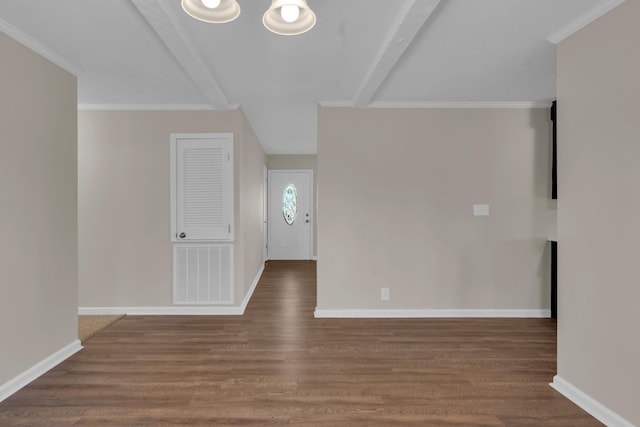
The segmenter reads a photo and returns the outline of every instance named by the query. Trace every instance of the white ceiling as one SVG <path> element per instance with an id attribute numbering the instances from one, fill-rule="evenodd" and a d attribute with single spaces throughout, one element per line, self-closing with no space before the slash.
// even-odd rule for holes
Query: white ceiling
<path id="1" fill-rule="evenodd" d="M 547 105 L 555 96 L 555 45 L 546 39 L 564 28 L 577 27 L 621 2 L 612 0 L 307 0 L 319 19 L 316 27 L 304 35 L 286 37 L 272 34 L 262 26 L 262 15 L 270 4 L 270 0 L 238 0 L 243 12 L 237 20 L 226 24 L 208 24 L 195 20 L 182 11 L 179 0 L 0 0 L 0 29 L 77 75 L 80 107 L 130 109 L 192 108 L 243 109 L 267 154 L 310 154 L 316 152 L 318 104 L 360 106 L 419 106 L 522 105 Z"/>

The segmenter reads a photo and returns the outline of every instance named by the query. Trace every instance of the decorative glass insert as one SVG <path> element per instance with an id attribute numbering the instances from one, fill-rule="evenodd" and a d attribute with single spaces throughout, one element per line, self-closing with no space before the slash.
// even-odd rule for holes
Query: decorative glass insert
<path id="1" fill-rule="evenodd" d="M 297 217 L 297 192 L 296 188 L 293 184 L 289 183 L 284 188 L 282 197 L 283 205 L 283 216 L 285 221 L 288 225 L 292 225 L 295 221 Z"/>

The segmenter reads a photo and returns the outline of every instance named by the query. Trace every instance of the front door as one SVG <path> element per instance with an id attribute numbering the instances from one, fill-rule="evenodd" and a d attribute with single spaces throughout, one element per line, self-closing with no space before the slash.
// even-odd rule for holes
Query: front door
<path id="1" fill-rule="evenodd" d="M 278 260 L 311 259 L 312 202 L 313 170 L 269 170 L 269 177 L 268 251 L 269 259 Z"/>

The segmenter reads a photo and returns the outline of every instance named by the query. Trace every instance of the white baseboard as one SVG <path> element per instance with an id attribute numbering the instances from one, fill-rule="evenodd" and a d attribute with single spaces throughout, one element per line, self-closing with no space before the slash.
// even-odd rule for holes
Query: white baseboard
<path id="1" fill-rule="evenodd" d="M 612 427 L 634 427 L 634 425 L 617 414 L 565 380 L 558 375 L 555 375 L 550 386 L 570 400 L 595 418 L 607 426 Z"/>
<path id="2" fill-rule="evenodd" d="M 360 309 L 348 310 L 340 309 L 336 310 L 332 309 L 315 309 L 314 318 L 546 318 L 550 317 L 550 310 L 546 309 L 520 310 L 476 309 L 366 309 Z"/>
<path id="3" fill-rule="evenodd" d="M 242 315 L 253 293 L 264 270 L 264 264 L 262 264 L 248 292 L 240 306 L 225 307 L 223 306 L 177 306 L 155 307 L 79 307 L 78 312 L 79 315 L 173 315 Z"/>
<path id="4" fill-rule="evenodd" d="M 80 340 L 74 340 L 74 341 L 36 364 L 4 384 L 0 385 L 0 402 L 1 402 L 27 385 L 71 356 L 82 349 Z"/>
<path id="5" fill-rule="evenodd" d="M 265 268 L 264 263 L 262 263 L 256 276 L 252 284 L 241 305 L 241 311 L 243 315 L 245 313 L 244 312 L 257 285 L 263 273 Z"/>
<path id="6" fill-rule="evenodd" d="M 215 307 L 205 306 L 164 306 L 162 307 L 79 307 L 78 312 L 79 315 L 242 315 L 242 308 L 237 306 L 231 307 L 213 306 Z"/>

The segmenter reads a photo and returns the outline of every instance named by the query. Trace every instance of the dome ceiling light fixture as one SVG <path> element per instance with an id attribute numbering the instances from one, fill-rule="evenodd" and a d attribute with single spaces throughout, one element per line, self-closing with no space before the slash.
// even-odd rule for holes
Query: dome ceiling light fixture
<path id="1" fill-rule="evenodd" d="M 313 28 L 316 23 L 316 17 L 314 13 L 308 6 L 306 0 L 272 0 L 272 4 L 263 16 L 263 23 L 267 29 L 277 34 L 284 35 L 298 35 L 306 32 Z"/>
<path id="2" fill-rule="evenodd" d="M 185 12 L 194 18 L 207 23 L 226 23 L 235 20 L 240 14 L 240 8 L 236 0 L 182 0 L 181 5 Z"/>
<path id="3" fill-rule="evenodd" d="M 263 16 L 263 25 L 272 32 L 281 35 L 297 35 L 307 32 L 316 25 L 316 17 L 314 13 L 309 7 L 306 0 L 272 0 L 272 4 Z M 240 7 L 236 0 L 181 0 L 182 7 L 187 14 L 196 19 L 209 23 L 226 23 L 235 20 L 240 14 Z"/>

